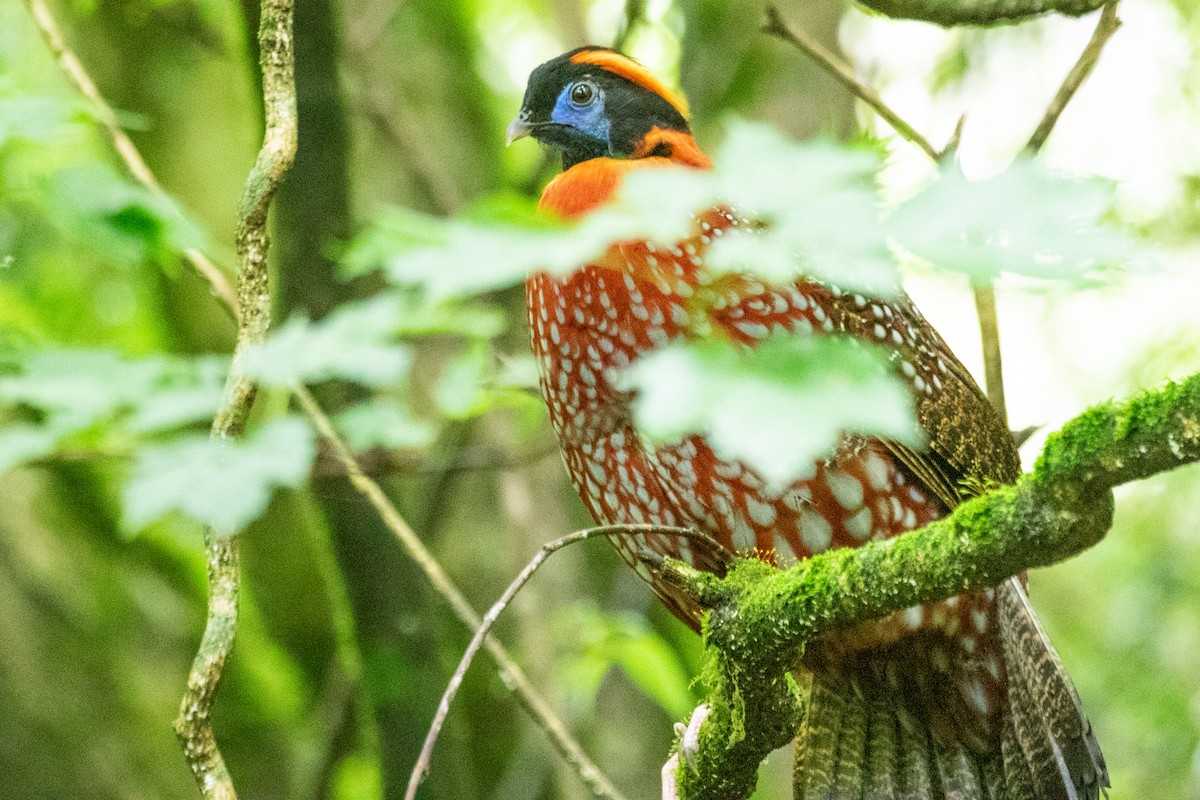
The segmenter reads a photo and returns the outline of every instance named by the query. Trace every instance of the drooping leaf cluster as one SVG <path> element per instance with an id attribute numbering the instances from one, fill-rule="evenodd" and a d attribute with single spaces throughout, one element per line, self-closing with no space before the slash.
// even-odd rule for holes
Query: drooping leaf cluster
<path id="1" fill-rule="evenodd" d="M 520 282 L 533 270 L 561 275 L 598 258 L 617 241 L 648 240 L 669 248 L 694 232 L 696 213 L 715 207 L 729 208 L 745 222 L 714 242 L 703 266 L 702 282 L 736 271 L 775 285 L 809 278 L 885 298 L 899 293 L 898 255 L 915 256 L 984 283 L 1005 272 L 1034 276 L 1080 276 L 1117 258 L 1125 242 L 1101 226 L 1107 199 L 1102 185 L 1050 175 L 1035 163 L 1019 163 L 998 178 L 972 185 L 953 167 L 917 196 L 890 209 L 881 202 L 875 176 L 881 165 L 873 152 L 821 142 L 799 146 L 765 125 L 733 124 L 710 172 L 669 168 L 633 172 L 612 203 L 574 223 L 551 219 L 505 197 L 449 221 L 399 209 L 386 211 L 346 249 L 342 264 L 348 277 L 381 268 L 391 286 L 371 299 L 343 306 L 317 322 L 295 315 L 246 356 L 245 370 L 268 390 L 335 381 L 356 383 L 375 392 L 339 412 L 336 422 L 355 448 L 422 448 L 435 440 L 438 420 L 464 419 L 507 404 L 536 409 L 531 390 L 537 376 L 528 355 L 498 358 L 496 342 L 509 326 L 486 296 Z M 242 443 L 209 442 L 198 429 L 216 408 L 225 361 L 156 357 L 129 360 L 109 351 L 72 352 L 34 349 L 17 354 L 0 387 L 7 425 L 0 429 L 4 469 L 62 448 L 118 449 L 133 457 L 125 496 L 126 524 L 136 530 L 174 510 L 221 531 L 235 531 L 263 513 L 274 488 L 302 484 L 315 458 L 314 434 L 299 417 L 268 420 Z M 908 394 L 869 347 L 829 336 L 811 340 L 775 336 L 752 350 L 697 336 L 661 348 L 619 378 L 632 393 L 640 429 L 653 439 L 670 442 L 692 433 L 706 434 L 722 456 L 746 462 L 776 486 L 784 486 L 833 448 L 841 432 L 854 431 L 918 443 Z M 185 219 L 166 199 L 111 177 L 64 168 L 47 176 L 46 185 L 71 196 L 72 227 L 110 240 L 108 247 L 128 259 L 154 259 L 200 243 Z M 425 417 L 414 414 L 412 337 L 442 337 L 458 343 L 424 395 Z M 52 106 L 46 127 L 17 123 L 16 110 L 0 105 L 0 130 L 10 136 L 51 136 L 71 110 Z"/>

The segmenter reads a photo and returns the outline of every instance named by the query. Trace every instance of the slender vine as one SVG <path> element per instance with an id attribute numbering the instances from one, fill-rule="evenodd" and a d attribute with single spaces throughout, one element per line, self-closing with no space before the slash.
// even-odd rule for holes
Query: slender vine
<path id="1" fill-rule="evenodd" d="M 270 323 L 270 292 L 267 261 L 268 244 L 267 217 L 273 197 L 294 160 L 297 146 L 296 99 L 292 29 L 293 0 L 263 0 L 259 36 L 266 124 L 263 144 L 247 179 L 240 208 L 237 236 L 238 269 L 238 326 L 237 341 L 222 401 L 212 426 L 212 437 L 223 441 L 241 436 L 258 388 L 242 368 L 247 350 L 265 340 Z M 202 796 L 211 800 L 232 800 L 237 794 L 211 727 L 212 705 L 237 631 L 240 583 L 237 532 L 206 529 L 205 546 L 209 581 L 209 606 L 204 634 L 193 663 L 174 727 Z"/>

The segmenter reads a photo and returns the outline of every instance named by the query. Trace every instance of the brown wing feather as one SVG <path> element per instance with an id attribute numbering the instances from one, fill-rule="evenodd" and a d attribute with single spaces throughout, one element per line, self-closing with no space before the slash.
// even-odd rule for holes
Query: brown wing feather
<path id="1" fill-rule="evenodd" d="M 893 359 L 905 377 L 913 380 L 917 419 L 928 440 L 926 448 L 914 448 L 886 440 L 886 447 L 949 508 L 992 485 L 1011 483 L 1020 475 L 1020 459 L 1008 430 L 965 366 L 961 363 L 906 295 L 886 304 L 843 293 L 837 298 L 838 323 L 845 332 L 868 341 L 877 340 L 893 351 Z"/>

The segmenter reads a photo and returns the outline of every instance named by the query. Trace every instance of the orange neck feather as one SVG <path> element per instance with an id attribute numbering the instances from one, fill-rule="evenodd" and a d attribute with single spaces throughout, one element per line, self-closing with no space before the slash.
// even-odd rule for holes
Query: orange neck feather
<path id="1" fill-rule="evenodd" d="M 674 165 L 705 169 L 711 167 L 711 162 L 699 148 L 690 134 L 680 131 L 654 128 L 644 138 L 630 159 L 596 158 L 579 163 L 555 177 L 544 189 L 538 207 L 568 219 L 577 218 L 607 201 L 617 190 L 625 174 L 633 170 Z"/>

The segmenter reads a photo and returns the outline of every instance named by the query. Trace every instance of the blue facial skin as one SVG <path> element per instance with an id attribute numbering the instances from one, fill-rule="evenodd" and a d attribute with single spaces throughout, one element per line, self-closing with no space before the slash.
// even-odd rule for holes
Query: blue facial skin
<path id="1" fill-rule="evenodd" d="M 597 86 L 591 101 L 585 105 L 578 105 L 570 97 L 574 83 L 567 85 L 559 95 L 551 115 L 551 122 L 571 127 L 604 145 L 611 155 L 610 130 L 610 123 L 604 112 L 604 97 L 602 92 Z"/>

